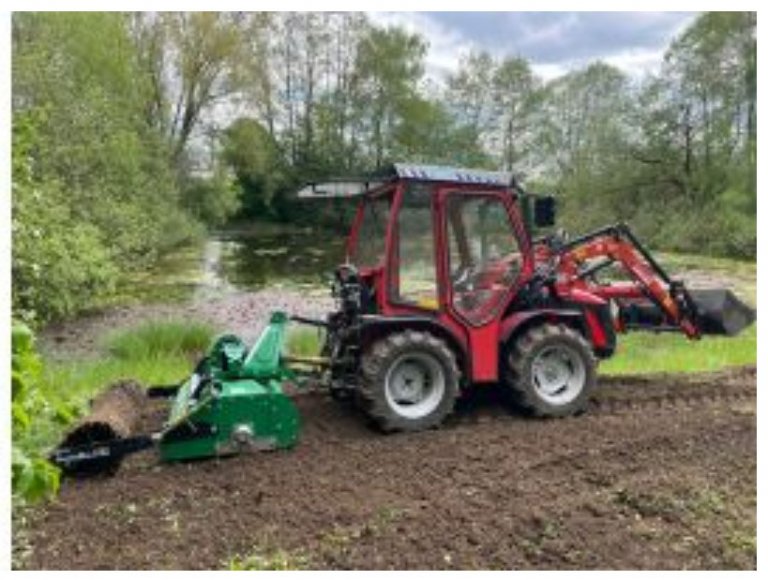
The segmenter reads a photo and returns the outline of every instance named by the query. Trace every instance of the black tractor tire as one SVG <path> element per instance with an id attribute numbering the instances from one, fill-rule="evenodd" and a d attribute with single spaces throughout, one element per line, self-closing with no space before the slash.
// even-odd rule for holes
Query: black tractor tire
<path id="1" fill-rule="evenodd" d="M 438 426 L 452 412 L 459 393 L 460 375 L 455 355 L 444 341 L 427 332 L 408 330 L 386 336 L 371 345 L 362 356 L 360 383 L 357 393 L 357 404 L 380 430 L 387 432 L 425 430 Z M 399 401 L 395 398 L 412 387 L 417 384 L 415 392 L 426 393 L 421 401 L 416 403 Z M 401 386 L 398 392 L 394 391 L 397 385 Z"/>
<path id="2" fill-rule="evenodd" d="M 537 417 L 564 417 L 581 413 L 586 409 L 591 393 L 596 386 L 597 360 L 591 347 L 581 333 L 563 324 L 544 324 L 530 329 L 514 340 L 504 352 L 503 377 L 511 402 L 527 414 Z M 548 385 L 547 372 L 553 381 Z M 550 358 L 555 362 L 550 364 Z"/>

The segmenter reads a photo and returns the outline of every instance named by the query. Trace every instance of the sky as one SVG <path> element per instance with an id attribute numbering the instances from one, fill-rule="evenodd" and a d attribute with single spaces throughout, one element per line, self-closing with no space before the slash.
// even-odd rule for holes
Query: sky
<path id="1" fill-rule="evenodd" d="M 400 25 L 412 32 L 418 32 L 430 43 L 427 59 L 427 74 L 437 80 L 456 68 L 461 56 L 473 49 L 485 50 L 498 57 L 509 54 L 525 57 L 531 62 L 534 72 L 546 80 L 560 76 L 593 60 L 601 59 L 638 78 L 658 70 L 665 50 L 673 38 L 692 22 L 698 13 L 689 12 L 401 12 L 375 12 L 369 14 L 373 22 L 384 25 Z"/>

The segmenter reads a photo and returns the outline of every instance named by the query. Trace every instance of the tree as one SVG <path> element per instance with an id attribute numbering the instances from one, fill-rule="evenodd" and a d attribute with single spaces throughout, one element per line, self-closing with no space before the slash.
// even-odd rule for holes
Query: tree
<path id="1" fill-rule="evenodd" d="M 532 114 L 537 104 L 539 81 L 532 73 L 528 61 L 519 57 L 508 57 L 501 62 L 494 72 L 491 85 L 496 117 L 501 130 L 501 153 L 502 167 L 512 172 L 526 159 L 530 145 L 532 124 Z"/>
<path id="2" fill-rule="evenodd" d="M 393 130 L 392 154 L 400 159 L 407 159 L 413 162 L 436 163 L 458 166 L 487 167 L 493 165 L 490 156 L 484 151 L 475 134 L 469 127 L 459 125 L 442 104 L 421 98 L 414 98 L 403 102 L 398 112 L 398 120 Z"/>
<path id="3" fill-rule="evenodd" d="M 203 117 L 215 104 L 237 92 L 242 76 L 241 69 L 252 64 L 254 53 L 244 41 L 249 39 L 251 49 L 259 44 L 252 37 L 260 32 L 262 20 L 260 15 L 247 16 L 237 13 L 197 12 L 170 12 L 135 16 L 132 28 L 144 71 L 150 80 L 152 88 L 147 101 L 148 116 L 168 138 L 174 162 L 180 163 L 190 138 Z"/>
<path id="4" fill-rule="evenodd" d="M 191 177 L 184 190 L 184 198 L 185 206 L 202 222 L 211 227 L 221 227 L 233 216 L 237 213 L 241 206 L 240 189 L 224 168 L 219 168 L 209 177 Z"/>
<path id="5" fill-rule="evenodd" d="M 520 57 L 506 57 L 499 62 L 486 52 L 471 52 L 460 61 L 458 71 L 447 78 L 446 101 L 457 122 L 463 127 L 464 133 L 474 135 L 477 142 L 482 143 L 496 160 L 498 167 L 513 171 L 526 166 L 532 135 L 531 117 L 536 107 L 540 80 L 532 73 L 528 61 Z"/>
<path id="6" fill-rule="evenodd" d="M 361 124 L 365 128 L 370 145 L 370 160 L 374 167 L 381 166 L 390 153 L 389 144 L 398 120 L 398 114 L 407 102 L 417 97 L 417 84 L 423 73 L 423 62 L 426 52 L 426 43 L 417 35 L 412 35 L 401 29 L 391 27 L 387 29 L 369 28 L 361 39 L 358 47 L 355 68 L 356 107 Z M 368 112 L 363 117 L 362 111 Z"/>
<path id="7" fill-rule="evenodd" d="M 268 131 L 258 121 L 247 118 L 240 118 L 231 124 L 225 131 L 223 136 L 221 157 L 224 164 L 233 171 L 241 190 L 242 210 L 245 215 L 252 216 L 265 211 L 272 211 L 273 199 L 280 188 L 284 186 L 287 178 L 284 172 L 283 163 L 278 145 Z"/>
<path id="8" fill-rule="evenodd" d="M 719 253 L 753 254 L 756 236 L 755 219 L 756 204 L 755 125 L 756 103 L 754 90 L 756 79 L 755 58 L 755 13 L 708 13 L 700 16 L 668 49 L 660 76 L 651 83 L 642 96 L 645 113 L 637 122 L 644 138 L 633 155 L 642 166 L 643 181 L 656 185 L 656 190 L 665 192 L 668 203 L 676 204 L 675 210 L 688 216 L 688 226 L 663 236 L 666 242 L 687 250 L 709 248 Z"/>
<path id="9" fill-rule="evenodd" d="M 627 155 L 629 140 L 632 132 L 629 126 L 631 95 L 627 79 L 619 70 L 606 64 L 598 62 L 550 81 L 538 94 L 535 109 L 531 114 L 530 126 L 534 127 L 531 160 L 538 177 L 563 196 L 563 222 L 574 230 L 582 231 L 619 219 L 627 219 L 634 205 L 627 200 L 632 190 L 628 183 L 631 173 L 627 171 Z"/>
<path id="10" fill-rule="evenodd" d="M 121 273 L 146 265 L 162 252 L 200 233 L 196 223 L 181 206 L 178 185 L 170 163 L 170 153 L 161 134 L 148 124 L 146 103 L 151 84 L 138 65 L 139 59 L 129 32 L 128 16 L 112 13 L 18 13 L 13 18 L 13 68 L 14 78 L 13 121 L 13 225 L 14 229 L 13 270 L 14 309 L 25 318 L 34 315 L 38 322 L 72 314 L 112 290 Z"/>
<path id="11" fill-rule="evenodd" d="M 756 237 L 756 17 L 755 13 L 703 13 L 668 48 L 661 71 L 637 86 L 617 69 L 598 61 L 543 84 L 523 57 L 472 52 L 463 57 L 456 73 L 447 76 L 445 89 L 424 75 L 426 40 L 399 27 L 377 27 L 362 13 L 16 13 L 12 18 L 13 114 L 13 309 L 45 320 L 70 314 L 111 291 L 123 271 L 144 267 L 163 252 L 201 233 L 200 220 L 217 227 L 235 213 L 302 220 L 311 218 L 290 197 L 298 183 L 332 176 L 362 174 L 398 159 L 521 171 L 563 196 L 566 222 L 577 230 L 616 220 L 630 220 L 650 242 L 667 248 L 753 256 Z M 686 216 L 679 220 L 658 220 L 659 215 Z"/>
<path id="12" fill-rule="evenodd" d="M 447 81 L 446 101 L 458 123 L 465 127 L 479 138 L 497 127 L 498 112 L 494 109 L 494 78 L 496 63 L 489 53 L 483 52 L 471 52 L 460 60 L 458 71 L 448 76 Z"/>
<path id="13" fill-rule="evenodd" d="M 672 44 L 665 57 L 665 67 L 663 72 L 664 102 L 660 107 L 675 111 L 667 128 L 670 135 L 678 135 L 682 145 L 682 163 L 689 195 L 693 200 L 704 201 L 725 190 L 731 181 L 733 167 L 747 166 L 746 173 L 755 174 L 750 167 L 753 155 L 755 107 L 755 18 L 753 13 L 709 13 L 702 16 Z"/>

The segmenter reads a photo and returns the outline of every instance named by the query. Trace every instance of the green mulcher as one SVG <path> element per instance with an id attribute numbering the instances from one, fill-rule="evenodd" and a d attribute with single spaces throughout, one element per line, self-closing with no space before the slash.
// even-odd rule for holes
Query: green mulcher
<path id="1" fill-rule="evenodd" d="M 218 337 L 187 380 L 179 386 L 157 386 L 144 390 L 136 383 L 119 383 L 92 401 L 92 411 L 70 432 L 49 458 L 68 475 L 89 475 L 115 472 L 126 455 L 156 446 L 163 462 L 226 456 L 249 450 L 267 450 L 293 447 L 298 440 L 300 428 L 299 414 L 292 400 L 284 393 L 283 383 L 297 379 L 296 373 L 288 367 L 282 354 L 288 317 L 282 312 L 276 312 L 250 351 L 241 339 L 231 334 Z M 152 406 L 149 400 L 154 398 L 171 400 L 169 417 L 160 431 L 148 434 L 136 433 Z"/>

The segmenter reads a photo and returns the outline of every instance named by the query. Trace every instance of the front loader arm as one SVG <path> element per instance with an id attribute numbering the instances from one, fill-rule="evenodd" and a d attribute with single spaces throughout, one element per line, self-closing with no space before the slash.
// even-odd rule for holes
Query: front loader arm
<path id="1" fill-rule="evenodd" d="M 663 314 L 663 322 L 657 326 L 679 328 L 690 338 L 698 338 L 701 333 L 697 321 L 697 306 L 682 282 L 672 280 L 624 223 L 602 229 L 564 244 L 557 249 L 558 259 L 556 289 L 559 295 L 570 295 L 574 289 L 584 290 L 602 299 L 633 303 L 651 301 Z M 614 263 L 618 264 L 633 280 L 629 282 L 616 282 L 609 284 L 597 284 L 592 277 L 596 272 Z"/>

